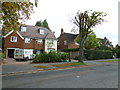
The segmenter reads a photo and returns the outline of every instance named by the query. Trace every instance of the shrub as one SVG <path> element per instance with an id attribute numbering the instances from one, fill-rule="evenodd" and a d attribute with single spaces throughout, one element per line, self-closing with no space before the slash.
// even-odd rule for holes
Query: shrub
<path id="1" fill-rule="evenodd" d="M 113 58 L 113 54 L 112 51 L 108 50 L 86 50 L 86 59 L 91 60 L 104 59 L 109 59 Z"/>
<path id="2" fill-rule="evenodd" d="M 79 48 L 70 48 L 68 49 L 63 49 L 60 51 L 66 52 L 75 51 L 79 51 Z"/>
<path id="3" fill-rule="evenodd" d="M 3 62 L 4 55 L 5 54 L 1 52 L 0 55 L 0 60 L 2 60 Z"/>
<path id="4" fill-rule="evenodd" d="M 50 53 L 43 52 L 42 54 L 36 55 L 33 59 L 34 64 L 35 63 L 42 62 L 48 62 L 46 63 L 53 62 L 60 62 L 62 60 L 66 60 L 68 58 L 68 54 L 66 53 L 57 53 L 53 51 L 48 52 Z"/>
<path id="5" fill-rule="evenodd" d="M 61 56 L 61 60 L 64 60 L 68 59 L 68 53 L 61 53 L 61 54 L 60 58 Z"/>

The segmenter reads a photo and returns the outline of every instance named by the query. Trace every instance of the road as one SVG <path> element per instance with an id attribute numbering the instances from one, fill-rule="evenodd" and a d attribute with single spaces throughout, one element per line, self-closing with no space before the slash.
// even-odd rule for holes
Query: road
<path id="1" fill-rule="evenodd" d="M 118 63 L 106 63 L 108 64 L 92 66 L 88 67 L 79 67 L 70 69 L 54 71 L 48 71 L 36 73 L 30 74 L 17 75 L 7 76 L 3 76 L 3 88 L 118 88 Z"/>

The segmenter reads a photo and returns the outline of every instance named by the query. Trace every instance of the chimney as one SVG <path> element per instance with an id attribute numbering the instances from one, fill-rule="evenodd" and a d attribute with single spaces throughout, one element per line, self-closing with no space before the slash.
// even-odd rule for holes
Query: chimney
<path id="1" fill-rule="evenodd" d="M 55 34 L 55 31 L 53 31 L 53 34 Z"/>
<path id="2" fill-rule="evenodd" d="M 61 35 L 63 32 L 63 28 L 61 28 Z"/>

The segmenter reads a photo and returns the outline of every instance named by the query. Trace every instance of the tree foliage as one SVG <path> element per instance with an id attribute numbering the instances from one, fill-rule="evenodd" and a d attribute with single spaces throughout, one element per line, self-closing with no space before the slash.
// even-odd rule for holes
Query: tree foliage
<path id="1" fill-rule="evenodd" d="M 84 44 L 85 49 L 90 49 L 97 48 L 99 45 L 98 39 L 96 37 L 95 33 L 93 32 L 89 34 L 85 42 L 85 46 Z M 75 41 L 75 42 L 79 43 L 79 37 L 77 37 Z"/>
<path id="2" fill-rule="evenodd" d="M 79 57 L 79 61 L 83 62 L 83 54 L 84 54 L 83 50 L 85 42 L 90 32 L 91 33 L 92 32 L 92 28 L 93 28 L 98 25 L 102 23 L 103 21 L 104 23 L 104 21 L 103 17 L 107 15 L 106 14 L 102 12 L 98 12 L 90 10 L 91 11 L 86 11 L 82 12 L 78 11 L 76 15 L 72 20 L 73 22 L 77 27 L 79 31 L 79 37 L 80 51 L 79 50 L 80 54 Z"/>
<path id="3" fill-rule="evenodd" d="M 17 31 L 18 29 L 18 25 L 20 25 L 25 22 L 25 20 L 29 19 L 30 18 L 30 14 L 33 13 L 33 3 L 29 2 L 4 2 L 3 1 L 2 6 L 0 9 L 1 10 L 0 14 L 2 17 L 3 26 L 2 27 L 3 34 L 5 34 L 12 30 Z"/>
<path id="4" fill-rule="evenodd" d="M 46 28 L 50 30 L 47 20 L 46 19 L 43 21 L 37 21 L 35 25 L 36 26 L 41 26 Z"/>

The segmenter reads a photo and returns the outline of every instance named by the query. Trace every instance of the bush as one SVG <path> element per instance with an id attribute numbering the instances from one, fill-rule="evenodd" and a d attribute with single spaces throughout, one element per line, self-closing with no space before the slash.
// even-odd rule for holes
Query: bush
<path id="1" fill-rule="evenodd" d="M 5 54 L 1 52 L 0 55 L 0 60 L 2 60 L 3 62 L 4 55 Z"/>
<path id="2" fill-rule="evenodd" d="M 86 50 L 86 57 L 85 55 L 86 59 L 91 60 L 105 59 L 109 59 L 113 58 L 113 54 L 112 51 L 108 50 Z"/>
<path id="3" fill-rule="evenodd" d="M 75 51 L 79 51 L 79 48 L 70 48 L 68 49 L 63 49 L 60 51 L 66 52 Z"/>
<path id="4" fill-rule="evenodd" d="M 116 52 L 116 58 L 120 58 L 120 49 L 117 49 Z"/>
<path id="5" fill-rule="evenodd" d="M 68 54 L 66 53 L 57 53 L 53 51 L 48 52 L 50 53 L 43 52 L 42 54 L 36 55 L 33 59 L 34 64 L 35 63 L 42 62 L 48 62 L 46 63 L 53 62 L 61 62 L 61 60 L 66 60 L 68 58 Z"/>

